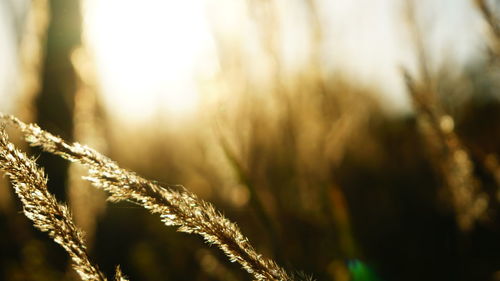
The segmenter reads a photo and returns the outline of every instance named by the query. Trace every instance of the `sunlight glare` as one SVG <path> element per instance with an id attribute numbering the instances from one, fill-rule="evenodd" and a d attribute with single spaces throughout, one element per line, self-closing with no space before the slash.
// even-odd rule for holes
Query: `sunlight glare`
<path id="1" fill-rule="evenodd" d="M 109 109 L 118 115 L 130 119 L 147 119 L 159 111 L 177 117 L 189 114 L 196 110 L 198 99 L 196 83 L 197 67 L 210 48 L 212 40 L 204 11 L 203 0 L 180 1 L 154 0 L 135 1 L 127 0 L 115 0 L 99 1 L 89 0 L 85 10 L 85 34 L 95 59 L 100 85 Z"/>

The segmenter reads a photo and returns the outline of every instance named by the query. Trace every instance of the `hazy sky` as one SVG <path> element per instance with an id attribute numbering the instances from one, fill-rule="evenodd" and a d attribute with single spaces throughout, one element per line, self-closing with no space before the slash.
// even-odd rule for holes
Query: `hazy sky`
<path id="1" fill-rule="evenodd" d="M 366 83 L 374 83 L 380 87 L 385 98 L 385 102 L 391 109 L 407 111 L 410 107 L 399 70 L 399 66 L 415 70 L 416 66 L 414 44 L 403 18 L 407 8 L 405 1 L 395 0 L 339 0 L 333 1 L 321 0 L 324 6 L 323 10 L 323 16 L 329 28 L 325 29 L 327 33 L 328 43 L 325 47 L 325 55 L 329 57 L 332 68 L 338 69 L 359 80 Z M 472 0 L 419 0 L 413 1 L 416 5 L 415 14 L 426 43 L 427 54 L 435 69 L 447 59 L 456 64 L 459 69 L 482 54 L 484 50 L 481 31 L 482 21 L 472 4 Z"/>
<path id="2" fill-rule="evenodd" d="M 323 47 L 323 56 L 329 69 L 340 71 L 353 78 L 358 82 L 382 89 L 384 103 L 389 110 L 396 112 L 408 112 L 410 107 L 399 72 L 400 66 L 415 69 L 414 45 L 410 36 L 403 18 L 406 0 L 317 0 L 321 13 L 326 43 Z M 135 86 L 126 84 L 130 79 L 125 79 L 119 75 L 144 77 L 144 68 L 148 67 L 170 73 L 169 77 L 175 77 L 176 69 L 187 70 L 178 65 L 183 61 L 194 62 L 187 57 L 196 55 L 204 50 L 192 45 L 210 41 L 206 34 L 205 22 L 201 17 L 200 7 L 202 0 L 184 0 L 177 10 L 174 4 L 165 5 L 165 0 L 130 1 L 124 0 L 121 5 L 129 8 L 112 11 L 118 15 L 116 21 L 105 17 L 108 22 L 120 25 L 119 19 L 123 19 L 128 29 L 120 33 L 113 32 L 112 25 L 107 29 L 103 22 L 93 25 L 101 29 L 102 44 L 97 55 L 107 59 L 106 71 L 117 72 L 119 76 L 103 78 L 114 83 L 121 80 L 125 84 L 111 87 L 133 90 Z M 483 22 L 472 4 L 473 0 L 418 0 L 416 11 L 419 27 L 425 36 L 428 54 L 435 67 L 445 61 L 454 61 L 457 69 L 480 57 L 484 50 L 482 38 Z M 16 66 L 13 21 L 17 17 L 22 14 L 24 0 L 0 0 L 0 110 L 9 109 L 12 99 L 9 94 L 15 93 Z M 159 29 L 152 31 L 164 33 L 176 40 L 177 44 L 171 44 L 167 41 L 153 42 L 151 52 L 161 52 L 171 47 L 176 49 L 170 51 L 168 56 L 163 58 L 152 53 L 147 58 L 149 65 L 142 65 L 145 60 L 137 59 L 138 67 L 123 71 L 121 56 L 128 57 L 133 50 L 141 47 L 140 40 L 148 38 L 139 28 L 130 28 L 130 15 L 125 13 L 141 14 L 144 18 L 137 18 L 136 22 L 148 22 L 159 25 Z M 285 34 L 291 43 L 284 51 L 287 56 L 300 58 L 296 54 L 307 47 L 307 31 L 298 27 Z M 274 0 L 280 2 L 287 14 L 284 19 L 290 23 L 299 22 L 304 16 L 299 5 L 293 6 L 288 3 L 300 3 L 300 0 Z M 161 75 L 147 76 L 151 89 L 166 83 Z M 134 29 L 138 32 L 135 36 L 135 43 L 119 49 L 114 44 L 123 45 L 127 36 L 134 37 Z M 190 24 L 196 24 L 187 30 L 194 32 L 190 35 L 182 34 L 174 27 Z M 183 92 L 182 87 L 171 81 L 166 81 L 175 85 L 170 92 L 175 91 Z M 138 99 L 147 100 L 146 96 L 137 89 Z M 170 12 L 168 18 L 161 11 L 162 7 Z M 236 1 L 212 0 L 220 4 Z M 179 45 L 182 41 L 190 45 L 184 47 Z M 176 19 L 180 22 L 173 22 L 164 18 Z M 180 56 L 172 56 L 172 52 L 177 52 Z M 161 28 L 162 24 L 173 28 Z M 109 15 L 109 11 L 102 11 L 105 15 Z M 150 15 L 146 7 L 146 2 L 149 6 Z M 109 41 L 112 34 L 115 41 Z M 177 63 L 169 66 L 169 61 Z M 167 98 L 166 101 L 172 103 L 172 99 Z M 128 35 L 122 39 L 120 34 Z"/>

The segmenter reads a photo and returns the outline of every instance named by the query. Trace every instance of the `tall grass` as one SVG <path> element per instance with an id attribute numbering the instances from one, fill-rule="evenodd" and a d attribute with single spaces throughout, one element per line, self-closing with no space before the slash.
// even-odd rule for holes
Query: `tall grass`
<path id="1" fill-rule="evenodd" d="M 34 226 L 43 232 L 47 232 L 52 239 L 66 250 L 73 262 L 73 268 L 79 275 L 82 280 L 94 280 L 104 281 L 106 279 L 95 264 L 91 262 L 84 243 L 82 233 L 75 225 L 67 207 L 58 203 L 53 195 L 48 192 L 47 185 L 47 179 L 43 171 L 37 165 L 34 160 L 18 150 L 9 140 L 5 131 L 5 126 L 0 132 L 0 169 L 4 171 L 9 178 L 17 195 L 22 202 L 24 214 L 33 222 Z M 117 273 L 117 280 L 127 280 L 122 277 L 118 268 Z"/>
<path id="2" fill-rule="evenodd" d="M 379 89 L 362 86 L 338 73 L 328 72 L 322 59 L 325 35 L 318 1 L 294 1 L 306 11 L 310 50 L 299 69 L 288 68 L 281 45 L 287 17 L 288 1 L 243 1 L 244 11 L 239 19 L 257 35 L 226 39 L 223 32 L 214 31 L 220 70 L 211 80 L 201 82 L 203 108 L 193 118 L 194 122 L 178 123 L 163 114 L 139 127 L 117 121 L 99 105 L 99 88 L 86 41 L 70 55 L 77 75 L 71 118 L 64 122 L 74 127 L 65 133 L 79 143 L 70 143 L 32 124 L 34 116 L 17 115 L 26 122 L 4 114 L 0 119 L 18 128 L 30 144 L 71 161 L 67 183 L 53 187 L 66 190 L 73 217 L 55 217 L 71 230 L 67 234 L 76 241 L 61 240 L 63 245 L 70 242 L 70 255 L 84 255 L 86 260 L 77 257 L 76 269 L 91 274 L 84 278 L 101 280 L 105 277 L 87 256 L 95 256 L 104 272 L 114 267 L 116 255 L 128 274 L 150 280 L 170 278 L 201 280 L 239 280 L 246 273 L 235 268 L 240 264 L 253 280 L 280 280 L 307 279 L 286 271 L 277 264 L 299 266 L 323 280 L 352 281 L 373 269 L 387 280 L 487 280 L 497 269 L 498 222 L 500 170 L 498 162 L 498 115 L 472 110 L 466 121 L 463 112 L 454 112 L 446 103 L 457 91 L 482 93 L 471 72 L 449 82 L 429 71 L 427 52 L 423 47 L 426 33 L 414 29 L 414 23 L 408 23 L 419 62 L 419 72 L 402 72 L 416 114 L 396 117 L 385 114 L 376 98 Z M 5 171 L 28 169 L 23 175 L 36 181 L 33 187 L 13 182 L 16 190 L 32 194 L 36 187 L 46 191 L 44 197 L 34 203 L 26 202 L 34 212 L 48 200 L 57 214 L 62 213 L 47 188 L 36 162 L 14 149 L 5 137 L 4 144 L 0 144 L 1 162 Z M 140 206 L 159 216 L 162 222 L 183 232 L 196 234 L 219 248 L 220 253 L 199 248 L 198 241 L 169 232 L 152 216 L 133 217 Z M 480 65 L 479 77 L 490 82 L 496 78 L 485 71 L 496 63 L 494 18 L 484 1 L 477 0 L 490 30 L 491 66 Z M 59 106 L 52 97 L 47 104 L 40 104 L 42 111 L 37 123 L 45 127 L 53 125 L 43 114 L 43 109 L 58 112 Z M 492 123 L 474 139 L 466 131 L 479 125 L 475 117 L 485 117 Z M 59 177 L 52 177 L 63 182 L 66 171 L 58 168 Z M 121 204 L 105 207 L 104 197 Z M 190 190 L 164 182 L 183 182 Z M 471 273 L 458 276 L 464 263 Z M 84 231 L 86 244 L 81 240 L 76 224 Z M 7 220 L 16 217 L 12 203 Z M 227 219 L 226 215 L 239 222 L 242 230 Z M 38 162 L 54 156 L 43 153 Z M 28 163 L 18 167 L 11 159 Z M 15 273 L 7 273 L 7 280 L 15 279 Z M 494 84 L 487 84 L 487 91 L 495 90 Z M 208 200 L 225 212 L 223 216 Z M 224 263 L 225 257 L 237 264 Z M 475 103 L 468 100 L 462 103 L 469 106 Z M 441 72 L 453 71 L 448 65 Z"/>
<path id="3" fill-rule="evenodd" d="M 37 0 L 30 3 L 25 18 L 24 23 L 20 25 L 23 30 L 18 43 L 19 60 L 18 85 L 12 90 L 16 93 L 15 97 L 16 105 L 12 112 L 26 120 L 33 121 L 36 115 L 35 100 L 41 88 L 40 76 L 43 63 L 48 23 L 50 18 L 49 5 L 48 1 L 44 0 Z M 0 207 L 7 209 L 13 203 L 9 201 L 9 194 L 6 188 L 0 188 Z M 0 186 L 4 185 L 3 179 L 0 179 Z"/>
<path id="4" fill-rule="evenodd" d="M 0 118 L 17 126 L 31 145 L 40 147 L 46 151 L 60 156 L 68 160 L 82 164 L 88 169 L 88 176 L 84 178 L 89 181 L 95 186 L 109 192 L 111 201 L 130 201 L 144 207 L 152 213 L 159 214 L 163 222 L 169 226 L 177 226 L 179 231 L 201 235 L 207 243 L 217 245 L 231 261 L 240 263 L 243 268 L 257 280 L 294 280 L 288 274 L 273 261 L 262 257 L 254 249 L 246 237 L 242 235 L 238 227 L 214 209 L 213 205 L 198 199 L 195 195 L 184 189 L 178 191 L 162 187 L 137 175 L 133 172 L 120 168 L 117 164 L 93 150 L 78 143 L 70 144 L 55 136 L 42 130 L 36 124 L 26 124 L 12 116 L 0 115 Z M 71 235 L 75 236 L 75 242 L 63 236 L 67 240 L 61 240 L 60 235 L 54 235 L 50 227 L 54 228 L 56 221 L 35 221 L 36 226 L 45 231 L 50 230 L 49 234 L 66 249 L 71 249 L 70 256 L 79 263 L 82 255 L 83 243 L 77 234 L 76 228 L 72 224 L 68 226 Z M 35 202 L 26 201 L 24 206 L 35 207 L 43 204 L 44 199 L 52 200 L 46 190 L 45 183 L 40 179 L 44 177 L 39 173 L 28 171 L 30 176 L 35 176 L 34 186 L 42 186 L 46 193 L 44 197 Z M 54 206 L 44 210 L 43 215 L 50 218 L 62 214 L 67 217 L 65 211 L 60 211 Z M 86 266 L 76 266 L 78 272 L 89 268 L 95 279 L 99 274 L 84 260 Z M 15 151 L 13 145 L 3 142 L 2 151 L 10 152 Z M 9 172 L 10 176 L 19 176 L 23 174 L 22 165 L 16 173 Z M 34 171 L 34 165 L 31 161 L 26 168 Z M 3 160 L 9 160 L 13 156 L 6 155 Z M 14 184 L 18 182 L 19 178 L 13 177 Z M 24 155 L 18 154 L 17 158 L 24 159 Z M 28 212 L 27 217 L 35 217 Z M 73 249 L 75 243 L 80 248 Z M 66 219 L 69 223 L 72 219 Z"/>
<path id="5" fill-rule="evenodd" d="M 411 6 L 408 6 L 408 21 L 418 57 L 420 78 L 418 82 L 405 70 L 404 74 L 409 93 L 413 102 L 420 131 L 430 156 L 431 162 L 444 183 L 451 200 L 459 226 L 464 230 L 471 230 L 478 219 L 484 218 L 488 205 L 488 196 L 481 192 L 480 183 L 473 173 L 474 168 L 467 149 L 455 132 L 453 117 L 446 113 L 441 104 L 437 95 L 437 80 L 430 75 L 427 56 L 422 37 L 422 32 L 418 29 Z"/>

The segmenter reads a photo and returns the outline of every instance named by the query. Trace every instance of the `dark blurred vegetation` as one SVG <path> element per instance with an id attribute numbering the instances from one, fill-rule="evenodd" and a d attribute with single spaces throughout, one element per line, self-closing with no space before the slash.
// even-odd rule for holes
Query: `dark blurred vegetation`
<path id="1" fill-rule="evenodd" d="M 432 95 L 429 113 L 433 117 L 434 108 L 440 107 L 440 117 L 451 118 L 451 128 L 471 161 L 473 177 L 481 194 L 487 195 L 487 206 L 468 228 L 460 225 L 452 193 L 454 188 L 445 178 L 456 171 L 445 170 L 429 144 L 440 139 L 429 139 L 419 120 L 427 111 L 395 117 L 383 111 L 375 89 L 369 89 L 340 75 L 322 72 L 320 56 L 315 56 L 297 73 L 287 74 L 273 40 L 277 37 L 273 26 L 275 11 L 263 4 L 250 1 L 255 8 L 253 20 L 267 46 L 265 56 L 270 62 L 272 75 L 267 85 L 255 85 L 249 76 L 248 62 L 241 56 L 241 50 L 219 38 L 217 42 L 221 71 L 216 85 L 224 85 L 234 99 L 219 107 L 205 108 L 185 127 L 171 126 L 167 117 L 159 117 L 145 125 L 134 127 L 113 121 L 97 98 L 93 103 L 94 125 L 106 144 L 106 154 L 123 166 L 164 184 L 181 184 L 213 204 L 229 218 L 237 223 L 260 253 L 274 259 L 286 268 L 311 274 L 318 280 L 354 281 L 447 280 L 459 281 L 500 280 L 500 226 L 499 222 L 500 168 L 500 106 L 498 77 L 498 39 L 493 31 L 486 40 L 491 40 L 488 59 L 469 66 L 458 76 L 434 75 L 427 79 L 418 73 L 413 79 Z M 106 211 L 93 215 L 97 220 L 90 247 L 92 257 L 110 277 L 118 263 L 131 280 L 248 280 L 248 276 L 218 251 L 204 244 L 201 238 L 180 233 L 163 225 L 157 218 L 133 204 L 107 204 Z M 51 0 L 50 6 L 51 21 L 47 30 L 46 49 L 41 76 L 41 89 L 33 102 L 36 114 L 33 119 L 42 127 L 69 140 L 83 140 L 86 131 L 78 128 L 78 103 L 74 96 L 80 86 L 96 90 L 75 71 L 70 59 L 73 50 L 82 44 L 80 37 L 81 26 L 80 7 L 77 1 Z M 32 227 L 20 211 L 19 203 L 14 201 L 0 213 L 0 280 L 74 280 L 64 252 Z M 31 151 L 48 173 L 50 190 L 62 201 L 68 201 L 68 162 L 38 151 Z M 321 41 L 321 30 L 312 23 L 316 40 Z M 313 18 L 317 10 L 309 1 L 305 1 Z M 440 130 L 449 131 L 449 125 L 437 124 Z M 95 204 L 93 198 L 80 209 Z M 446 73 L 446 66 L 438 73 Z"/>

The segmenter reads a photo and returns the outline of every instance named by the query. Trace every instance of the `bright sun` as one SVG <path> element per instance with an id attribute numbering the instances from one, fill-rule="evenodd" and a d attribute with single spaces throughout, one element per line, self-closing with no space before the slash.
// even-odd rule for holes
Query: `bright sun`
<path id="1" fill-rule="evenodd" d="M 127 118 L 146 119 L 159 110 L 175 117 L 185 116 L 197 109 L 198 93 L 195 78 L 199 64 L 213 46 L 211 34 L 206 19 L 203 0 L 178 1 L 164 0 L 108 0 L 104 1 L 94 0 L 87 0 L 84 10 L 85 37 L 94 56 L 100 83 L 108 107 L 116 113 Z"/>

